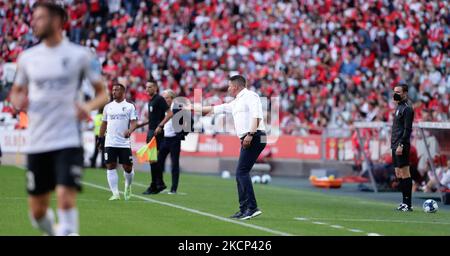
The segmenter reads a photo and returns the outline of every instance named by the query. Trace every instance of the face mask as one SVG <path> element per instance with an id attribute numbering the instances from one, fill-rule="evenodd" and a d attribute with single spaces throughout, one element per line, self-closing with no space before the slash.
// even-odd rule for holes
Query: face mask
<path id="1" fill-rule="evenodd" d="M 393 97 L 394 101 L 400 101 L 402 99 L 400 95 L 401 94 L 394 93 Z"/>

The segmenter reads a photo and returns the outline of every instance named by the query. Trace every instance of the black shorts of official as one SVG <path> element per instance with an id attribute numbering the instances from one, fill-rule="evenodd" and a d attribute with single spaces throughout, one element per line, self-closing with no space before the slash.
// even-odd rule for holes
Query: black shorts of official
<path id="1" fill-rule="evenodd" d="M 396 153 L 396 149 L 392 149 L 392 156 L 393 164 L 395 168 L 400 168 L 411 165 L 410 164 L 409 159 L 410 149 L 410 145 L 404 145 L 402 153 L 402 155 L 397 155 Z"/>
<path id="2" fill-rule="evenodd" d="M 108 164 L 115 163 L 119 162 L 120 164 L 131 165 L 133 164 L 133 161 L 131 148 L 127 148 L 109 147 L 105 147 L 104 157 L 105 159 L 105 163 Z"/>
<path id="3" fill-rule="evenodd" d="M 27 171 L 26 175 L 27 179 L 27 192 L 31 195 L 40 195 L 45 194 L 54 190 L 56 185 L 60 185 L 77 189 L 79 191 L 81 191 L 81 180 L 83 169 L 83 148 L 69 148 L 53 151 L 41 153 L 29 154 L 27 157 Z"/>

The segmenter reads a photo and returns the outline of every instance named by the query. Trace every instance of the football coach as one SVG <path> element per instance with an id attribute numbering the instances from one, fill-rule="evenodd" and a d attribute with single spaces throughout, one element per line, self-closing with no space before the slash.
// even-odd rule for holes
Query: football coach
<path id="1" fill-rule="evenodd" d="M 239 204 L 239 210 L 231 218 L 246 220 L 255 217 L 263 213 L 258 208 L 250 176 L 250 172 L 259 155 L 266 145 L 266 137 L 262 106 L 260 97 L 254 92 L 246 89 L 246 79 L 240 75 L 236 75 L 229 78 L 228 85 L 228 91 L 230 95 L 234 97 L 234 101 L 216 106 L 205 106 L 207 107 L 195 106 L 190 108 L 203 114 L 214 113 L 212 114 L 231 113 L 233 117 L 236 132 L 241 141 L 240 154 L 236 171 L 236 176 Z"/>

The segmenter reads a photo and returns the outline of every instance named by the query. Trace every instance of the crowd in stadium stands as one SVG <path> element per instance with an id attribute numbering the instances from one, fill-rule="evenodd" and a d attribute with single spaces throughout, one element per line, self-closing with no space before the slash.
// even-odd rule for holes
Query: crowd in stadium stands
<path id="1" fill-rule="evenodd" d="M 247 77 L 251 88 L 264 97 L 280 96 L 280 120 L 282 131 L 286 134 L 303 135 L 321 132 L 322 128 L 336 128 L 349 127 L 355 120 L 372 121 L 390 121 L 394 106 L 392 102 L 392 87 L 403 80 L 410 85 L 409 95 L 416 110 L 415 121 L 448 121 L 450 117 L 450 86 L 449 63 L 450 6 L 447 1 L 413 0 L 301 0 L 297 1 L 227 0 L 144 1 L 136 0 L 66 0 L 70 21 L 66 27 L 68 36 L 72 41 L 93 48 L 102 63 L 104 75 L 111 87 L 112 80 L 122 77 L 129 83 L 129 97 L 143 114 L 148 98 L 144 90 L 144 83 L 151 76 L 158 81 L 162 89 L 171 88 L 180 95 L 193 99 L 194 88 L 203 89 L 203 97 L 208 97 L 207 103 L 216 104 L 226 100 L 226 81 L 231 72 L 237 72 Z M 35 43 L 30 26 L 32 1 L 0 0 L 0 67 L 6 62 L 15 62 L 19 53 Z"/>

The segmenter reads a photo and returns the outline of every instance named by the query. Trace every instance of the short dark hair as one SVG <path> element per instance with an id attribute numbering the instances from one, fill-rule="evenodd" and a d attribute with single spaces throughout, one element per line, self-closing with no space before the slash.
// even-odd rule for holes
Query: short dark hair
<path id="1" fill-rule="evenodd" d="M 405 83 L 400 83 L 394 87 L 401 87 L 403 92 L 408 92 L 408 85 Z"/>
<path id="2" fill-rule="evenodd" d="M 123 84 L 119 83 L 114 83 L 112 87 L 116 86 L 120 86 L 121 87 L 125 90 L 126 90 L 126 88 Z"/>
<path id="3" fill-rule="evenodd" d="M 243 76 L 239 75 L 235 75 L 231 77 L 230 76 L 229 81 L 230 81 L 234 83 L 237 83 L 239 86 L 246 87 L 246 80 Z"/>
<path id="4" fill-rule="evenodd" d="M 154 78 L 151 78 L 147 80 L 147 83 L 151 83 L 158 87 L 158 83 L 157 82 Z"/>
<path id="5" fill-rule="evenodd" d="M 34 10 L 39 7 L 42 7 L 47 9 L 51 15 L 59 16 L 61 18 L 62 24 L 66 23 L 68 19 L 68 15 L 63 5 L 60 1 L 45 0 L 41 0 L 36 2 L 33 6 L 33 10 Z"/>

